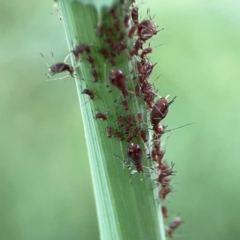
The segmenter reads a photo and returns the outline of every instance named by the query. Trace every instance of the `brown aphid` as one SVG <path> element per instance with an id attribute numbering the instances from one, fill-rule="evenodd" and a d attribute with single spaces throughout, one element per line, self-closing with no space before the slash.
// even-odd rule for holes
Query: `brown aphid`
<path id="1" fill-rule="evenodd" d="M 140 129 L 139 127 L 135 127 L 132 134 L 133 137 L 137 137 L 138 133 L 139 135 Z"/>
<path id="2" fill-rule="evenodd" d="M 143 171 L 141 161 L 142 163 L 142 150 L 139 144 L 135 143 L 130 143 L 127 147 L 127 151 L 126 149 L 128 159 L 134 164 L 138 172 L 139 172 Z"/>
<path id="3" fill-rule="evenodd" d="M 72 51 L 72 52 L 74 55 L 75 56 L 75 60 L 78 61 L 79 59 L 79 55 L 84 53 L 85 52 L 90 53 L 90 49 L 89 45 L 85 44 L 80 44 L 76 46 Z"/>
<path id="4" fill-rule="evenodd" d="M 130 29 L 128 33 L 128 37 L 131 38 L 132 38 L 134 34 L 137 29 L 137 28 L 134 24 Z"/>
<path id="5" fill-rule="evenodd" d="M 166 178 L 163 179 L 161 183 L 162 188 L 163 187 L 167 187 L 169 185 L 170 181 L 170 179 L 166 177 Z"/>
<path id="6" fill-rule="evenodd" d="M 142 122 L 142 113 L 138 113 L 137 116 L 137 120 L 140 125 Z"/>
<path id="7" fill-rule="evenodd" d="M 86 59 L 90 64 L 93 69 L 95 67 L 95 63 L 93 58 L 90 56 L 89 55 Z"/>
<path id="8" fill-rule="evenodd" d="M 124 120 L 122 116 L 118 116 L 117 119 L 118 123 L 120 127 L 124 126 Z"/>
<path id="9" fill-rule="evenodd" d="M 106 129 L 107 133 L 107 137 L 110 138 L 112 137 L 113 132 L 111 127 L 107 127 Z"/>
<path id="10" fill-rule="evenodd" d="M 160 184 L 161 183 L 165 177 L 172 175 L 176 172 L 172 170 L 174 169 L 173 168 L 174 164 L 172 164 L 172 168 L 167 168 L 163 170 L 161 170 L 161 172 L 158 177 L 157 180 Z"/>
<path id="11" fill-rule="evenodd" d="M 140 85 L 138 84 L 136 84 L 135 89 L 135 94 L 136 96 L 140 96 Z"/>
<path id="12" fill-rule="evenodd" d="M 103 34 L 103 26 L 99 23 L 97 23 L 96 28 L 98 36 L 102 36 Z"/>
<path id="13" fill-rule="evenodd" d="M 141 137 L 143 141 L 143 142 L 147 142 L 148 138 L 147 140 L 147 130 L 143 129 L 141 131 Z"/>
<path id="14" fill-rule="evenodd" d="M 125 33 L 123 30 L 122 33 L 121 31 L 118 39 L 118 42 L 123 42 L 124 41 Z"/>
<path id="15" fill-rule="evenodd" d="M 146 47 L 148 48 L 143 49 L 140 55 L 140 58 L 144 58 L 147 54 L 152 53 L 152 48 L 150 47 Z"/>
<path id="16" fill-rule="evenodd" d="M 74 68 L 70 65 L 63 62 L 61 63 L 57 63 L 51 66 L 50 67 L 50 76 L 52 76 L 59 73 L 63 72 L 67 71 L 65 72 L 69 72 L 69 73 L 73 78 L 74 76 Z"/>
<path id="17" fill-rule="evenodd" d="M 138 37 L 134 45 L 135 50 L 137 51 L 143 48 L 143 44 L 144 42 L 139 38 Z"/>
<path id="18" fill-rule="evenodd" d="M 116 132 L 115 135 L 120 141 L 124 140 L 124 137 L 122 133 L 118 132 Z"/>
<path id="19" fill-rule="evenodd" d="M 131 14 L 131 18 L 132 18 L 134 24 L 137 25 L 138 25 L 139 21 L 138 23 L 138 8 L 132 8 Z"/>
<path id="20" fill-rule="evenodd" d="M 133 126 L 134 124 L 134 119 L 132 115 L 130 114 L 129 113 L 126 117 L 126 121 L 127 121 L 129 125 Z"/>
<path id="21" fill-rule="evenodd" d="M 86 94 L 91 98 L 89 99 L 94 99 L 94 95 L 92 91 L 88 89 L 84 89 L 82 93 L 82 94 Z"/>
<path id="22" fill-rule="evenodd" d="M 182 219 L 179 217 L 175 217 L 177 218 L 174 218 L 172 222 L 168 225 L 167 230 L 166 228 L 167 237 L 171 238 L 172 236 L 173 231 L 177 228 L 178 228 L 181 223 L 182 223 Z"/>
<path id="23" fill-rule="evenodd" d="M 171 188 L 169 187 L 161 187 L 159 193 L 159 198 L 163 200 L 165 200 L 167 195 L 171 192 Z"/>
<path id="24" fill-rule="evenodd" d="M 163 97 L 159 99 L 154 103 L 152 110 L 150 114 L 150 118 L 151 122 L 153 125 L 157 125 L 163 118 L 165 118 L 168 112 L 169 105 L 173 103 L 176 97 L 175 97 L 169 102 L 167 102 L 167 99 Z"/>
<path id="25" fill-rule="evenodd" d="M 130 143 L 134 137 L 135 136 L 130 135 L 126 138 L 126 142 Z"/>
<path id="26" fill-rule="evenodd" d="M 122 103 L 124 109 L 126 110 L 130 109 L 128 108 L 128 104 L 127 100 L 123 100 Z"/>
<path id="27" fill-rule="evenodd" d="M 95 116 L 96 119 L 102 119 L 103 121 L 107 120 L 107 118 L 105 114 L 101 113 L 97 113 Z"/>
<path id="28" fill-rule="evenodd" d="M 111 84 L 119 89 L 122 93 L 125 98 L 128 94 L 128 92 L 126 86 L 126 77 L 124 73 L 123 74 L 122 70 L 118 69 L 114 69 L 110 71 L 109 75 L 109 79 Z"/>
<path id="29" fill-rule="evenodd" d="M 114 26 L 117 31 L 119 31 L 121 27 L 120 22 L 119 20 L 118 20 L 114 22 Z"/>
<path id="30" fill-rule="evenodd" d="M 140 39 L 145 42 L 146 41 L 152 37 L 152 36 L 157 34 L 158 31 L 156 30 L 156 26 L 150 19 L 146 19 L 139 23 L 139 24 L 137 28 L 137 33 Z"/>
<path id="31" fill-rule="evenodd" d="M 161 208 L 162 214 L 164 218 L 168 218 L 168 214 L 166 206 L 162 205 Z"/>
<path id="32" fill-rule="evenodd" d="M 94 82 L 98 82 L 98 74 L 96 70 L 94 68 L 91 72 L 92 75 L 94 79 Z"/>
<path id="33" fill-rule="evenodd" d="M 112 57 L 109 61 L 112 66 L 116 66 L 116 62 Z"/>
<path id="34" fill-rule="evenodd" d="M 108 53 L 107 49 L 101 48 L 100 47 L 99 52 L 106 60 L 108 57 Z"/>
<path id="35" fill-rule="evenodd" d="M 110 12 L 111 15 L 113 19 L 117 19 L 117 15 L 116 10 L 115 8 L 112 8 Z"/>
<path id="36" fill-rule="evenodd" d="M 130 125 L 126 125 L 125 128 L 125 134 L 129 134 L 130 131 L 132 126 Z"/>
<path id="37" fill-rule="evenodd" d="M 124 20 L 124 25 L 127 29 L 129 26 L 129 20 L 130 16 L 129 15 L 125 15 Z"/>

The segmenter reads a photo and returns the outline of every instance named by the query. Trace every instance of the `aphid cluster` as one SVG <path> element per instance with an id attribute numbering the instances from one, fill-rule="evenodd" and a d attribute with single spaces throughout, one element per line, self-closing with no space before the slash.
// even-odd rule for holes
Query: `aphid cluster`
<path id="1" fill-rule="evenodd" d="M 125 154 L 128 159 L 136 168 L 135 172 L 143 172 L 142 161 L 144 157 L 144 147 L 150 144 L 150 161 L 149 165 L 153 166 L 154 174 L 158 176 L 155 180 L 159 187 L 158 192 L 159 198 L 162 202 L 172 190 L 170 186 L 170 176 L 174 175 L 173 167 L 173 163 L 169 167 L 163 160 L 165 151 L 161 149 L 161 136 L 166 132 L 164 126 L 160 123 L 168 114 L 169 106 L 174 102 L 175 98 L 170 101 L 165 97 L 158 97 L 153 85 L 150 81 L 150 76 L 155 65 L 149 60 L 149 56 L 153 49 L 149 45 L 145 46 L 149 40 L 159 32 L 148 11 L 148 18 L 140 21 L 139 17 L 138 8 L 133 6 L 128 9 L 120 7 L 113 7 L 109 12 L 106 12 L 106 20 L 101 23 L 97 23 L 95 27 L 95 33 L 99 38 L 99 44 L 91 43 L 79 43 L 74 46 L 70 54 L 73 54 L 77 67 L 80 61 L 88 68 L 92 81 L 85 83 L 85 87 L 81 93 L 87 95 L 91 101 L 98 101 L 100 104 L 102 98 L 110 99 L 109 101 L 114 98 L 102 94 L 101 89 L 107 89 L 107 93 L 116 99 L 108 104 L 115 104 L 115 112 L 108 113 L 108 109 L 93 110 L 93 115 L 97 122 L 104 126 L 106 137 L 110 139 L 114 138 L 122 142 L 125 149 Z M 64 62 L 49 66 L 51 76 L 63 72 L 68 72 L 70 76 L 74 76 L 76 68 Z M 167 234 L 170 238 L 174 229 L 180 224 L 176 219 L 175 222 L 169 225 L 167 229 Z M 125 69 L 120 67 L 123 60 L 129 60 L 132 69 L 127 74 Z M 163 205 L 161 210 L 165 219 L 168 217 L 167 208 Z M 149 129 L 152 128 L 152 136 L 149 141 Z M 135 101 L 140 107 L 136 108 Z"/>

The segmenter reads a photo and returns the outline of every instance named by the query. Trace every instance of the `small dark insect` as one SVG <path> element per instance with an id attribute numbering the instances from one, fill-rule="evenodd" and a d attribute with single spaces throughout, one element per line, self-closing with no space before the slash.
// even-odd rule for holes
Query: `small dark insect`
<path id="1" fill-rule="evenodd" d="M 73 77 L 75 76 L 73 75 L 75 70 L 75 68 L 70 65 L 66 63 L 65 62 L 69 56 L 69 55 L 65 58 L 64 62 L 57 63 L 51 66 L 48 63 L 44 57 L 43 54 L 40 53 L 40 54 L 43 58 L 45 62 L 49 68 L 49 74 L 48 72 L 47 77 L 49 77 L 49 78 L 54 75 L 59 73 L 66 72 L 64 71 L 69 72 L 69 75 Z M 62 79 L 68 77 L 68 75 L 66 76 L 59 79 Z M 52 52 L 52 56 L 53 58 L 53 54 Z"/>
<path id="2" fill-rule="evenodd" d="M 128 37 L 131 38 L 133 37 L 133 35 L 135 32 L 137 28 L 134 24 L 130 29 L 128 33 Z"/>
<path id="3" fill-rule="evenodd" d="M 139 124 L 142 123 L 142 113 L 138 113 L 137 116 L 137 120 Z"/>
<path id="4" fill-rule="evenodd" d="M 123 100 L 122 103 L 124 109 L 126 110 L 130 109 L 128 108 L 128 104 L 127 100 Z"/>
<path id="5" fill-rule="evenodd" d="M 116 10 L 115 8 L 112 8 L 110 12 L 111 15 L 113 19 L 117 19 L 117 15 Z"/>
<path id="6" fill-rule="evenodd" d="M 174 169 L 173 168 L 174 164 L 172 164 L 172 168 L 167 168 L 163 170 L 162 170 L 157 179 L 158 182 L 161 183 L 165 177 L 172 175 L 176 172 L 172 170 Z"/>
<path id="7" fill-rule="evenodd" d="M 111 84 L 119 89 L 122 93 L 125 98 L 128 94 L 128 92 L 126 86 L 126 77 L 124 73 L 123 74 L 122 70 L 118 69 L 114 69 L 110 71 L 109 75 L 109 79 Z"/>
<path id="8" fill-rule="evenodd" d="M 124 41 L 125 33 L 123 30 L 122 33 L 121 31 L 118 39 L 118 43 L 119 41 L 120 43 Z"/>
<path id="9" fill-rule="evenodd" d="M 167 102 L 167 99 L 163 97 L 159 99 L 154 103 L 152 110 L 150 114 L 150 118 L 151 122 L 153 125 L 157 125 L 163 118 L 165 118 L 168 112 L 168 110 L 169 106 L 173 103 L 176 97 L 175 97 L 169 102 Z"/>
<path id="10" fill-rule="evenodd" d="M 138 8 L 132 8 L 131 15 L 133 22 L 135 25 L 138 25 L 139 21 L 138 23 Z"/>
<path id="11" fill-rule="evenodd" d="M 132 126 L 131 125 L 127 125 L 125 128 L 125 133 L 128 134 L 129 134 L 130 131 Z"/>
<path id="12" fill-rule="evenodd" d="M 110 138 L 112 137 L 112 128 L 110 127 L 108 127 L 106 128 L 107 132 L 107 137 Z"/>
<path id="13" fill-rule="evenodd" d="M 109 61 L 112 66 L 116 66 L 116 62 L 112 57 Z"/>
<path id="14" fill-rule="evenodd" d="M 98 82 L 98 75 L 96 70 L 94 68 L 91 72 L 92 75 L 94 79 L 94 82 Z"/>
<path id="15" fill-rule="evenodd" d="M 143 48 L 143 41 L 141 39 L 137 38 L 137 39 L 134 46 L 135 50 L 137 51 Z"/>
<path id="16" fill-rule="evenodd" d="M 124 120 L 122 116 L 118 116 L 117 118 L 119 126 L 121 127 L 124 126 Z"/>
<path id="17" fill-rule="evenodd" d="M 172 236 L 173 231 L 182 223 L 182 219 L 179 217 L 174 218 L 173 220 L 168 226 L 166 230 L 167 234 L 167 235 L 170 239 Z"/>
<path id="18" fill-rule="evenodd" d="M 84 89 L 82 93 L 82 94 L 86 94 L 91 98 L 89 99 L 94 99 L 94 95 L 92 91 L 88 89 Z"/>
<path id="19" fill-rule="evenodd" d="M 77 61 L 79 60 L 79 55 L 84 53 L 85 52 L 90 53 L 90 49 L 89 45 L 85 44 L 79 44 L 81 45 L 77 45 L 72 51 L 73 55 L 74 54 L 76 62 Z"/>
<path id="20" fill-rule="evenodd" d="M 127 151 L 126 149 L 128 159 L 134 164 L 138 172 L 139 172 L 143 171 L 141 162 L 142 160 L 142 150 L 139 144 L 135 143 L 130 143 L 127 147 Z"/>
<path id="21" fill-rule="evenodd" d="M 96 27 L 97 32 L 98 36 L 102 36 L 103 34 L 103 27 L 99 22 Z"/>
<path id="22" fill-rule="evenodd" d="M 132 135 L 133 137 L 137 137 L 138 133 L 139 135 L 140 128 L 138 127 L 136 127 L 133 132 Z"/>
<path id="23" fill-rule="evenodd" d="M 129 26 L 129 20 L 130 16 L 129 15 L 125 15 L 124 20 L 124 25 L 127 29 Z"/>
<path id="24" fill-rule="evenodd" d="M 101 113 L 97 113 L 95 116 L 96 119 L 102 119 L 103 121 L 107 120 L 107 118 L 105 114 Z"/>
<path id="25" fill-rule="evenodd" d="M 171 192 L 171 188 L 169 187 L 161 187 L 159 193 L 159 198 L 163 200 L 165 200 L 167 195 Z"/>
<path id="26" fill-rule="evenodd" d="M 130 135 L 126 138 L 126 142 L 130 143 L 134 137 L 135 136 Z"/>
<path id="27" fill-rule="evenodd" d="M 89 55 L 86 59 L 90 64 L 93 69 L 95 67 L 95 63 L 93 58 L 90 56 Z"/>
<path id="28" fill-rule="evenodd" d="M 124 140 L 124 137 L 122 133 L 118 132 L 116 132 L 115 135 L 120 141 Z"/>
<path id="29" fill-rule="evenodd" d="M 132 115 L 130 114 L 126 116 L 126 121 L 127 121 L 129 125 L 133 126 L 134 124 L 134 119 Z"/>
<path id="30" fill-rule="evenodd" d="M 164 218 L 168 218 L 168 214 L 166 206 L 162 205 L 161 208 L 162 214 Z"/>
<path id="31" fill-rule="evenodd" d="M 108 53 L 107 49 L 101 48 L 100 50 L 99 48 L 99 52 L 106 60 L 108 57 Z"/>
<path id="32" fill-rule="evenodd" d="M 138 29 L 137 32 L 140 39 L 145 42 L 146 41 L 152 37 L 152 36 L 157 34 L 158 31 L 156 29 L 156 25 L 149 19 L 145 20 L 142 20 L 144 21 L 140 22 L 137 28 Z"/>
<path id="33" fill-rule="evenodd" d="M 135 95 L 138 96 L 140 95 L 140 85 L 138 84 L 136 84 L 135 89 Z"/>
<path id="34" fill-rule="evenodd" d="M 117 31 L 119 31 L 121 26 L 120 25 L 120 21 L 118 19 L 116 22 L 115 20 L 114 26 Z"/>
<path id="35" fill-rule="evenodd" d="M 144 58 L 147 54 L 152 53 L 152 48 L 150 47 L 146 47 L 148 48 L 143 49 L 140 55 L 140 58 Z"/>
<path id="36" fill-rule="evenodd" d="M 143 141 L 143 142 L 147 142 L 147 130 L 143 129 L 141 131 L 141 137 Z"/>

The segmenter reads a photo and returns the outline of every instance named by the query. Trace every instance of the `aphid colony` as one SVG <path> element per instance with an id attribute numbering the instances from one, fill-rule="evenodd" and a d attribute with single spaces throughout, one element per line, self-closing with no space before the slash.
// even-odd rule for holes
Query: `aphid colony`
<path id="1" fill-rule="evenodd" d="M 152 50 L 151 46 L 145 47 L 146 41 L 150 39 L 159 32 L 149 13 L 147 19 L 140 21 L 138 14 L 138 8 L 132 6 L 129 10 L 125 10 L 124 16 L 118 17 L 119 9 L 114 7 L 110 12 L 111 21 L 107 21 L 96 25 L 96 33 L 101 41 L 101 47 L 97 49 L 94 44 L 81 43 L 74 47 L 71 52 L 74 56 L 76 62 L 81 61 L 87 63 L 90 69 L 89 73 L 92 78 L 92 82 L 88 83 L 88 87 L 82 90 L 82 94 L 87 95 L 91 101 L 97 101 L 100 93 L 93 87 L 100 83 L 102 87 L 112 90 L 107 94 L 115 94 L 116 99 L 115 104 L 121 110 L 116 112 L 116 119 L 113 118 L 106 108 L 104 111 L 95 111 L 94 118 L 104 124 L 107 138 L 115 138 L 125 143 L 126 147 L 125 153 L 128 159 L 135 167 L 137 172 L 144 172 L 142 162 L 145 155 L 143 148 L 146 142 L 150 147 L 151 151 L 150 155 L 151 163 L 157 176 L 155 180 L 159 188 L 158 193 L 160 200 L 165 200 L 167 196 L 172 190 L 170 186 L 170 176 L 174 175 L 173 166 L 173 162 L 169 167 L 163 160 L 164 152 L 161 148 L 161 137 L 165 132 L 165 128 L 160 122 L 168 115 L 169 106 L 174 102 L 175 98 L 169 101 L 164 97 L 159 97 L 154 89 L 153 84 L 148 80 L 156 64 L 151 63 L 148 57 Z M 72 78 L 77 67 L 74 67 L 64 62 L 49 66 L 49 77 L 62 72 L 67 72 Z M 129 76 L 120 68 L 116 65 L 125 57 L 130 61 L 134 75 L 134 77 Z M 176 218 L 167 228 L 167 236 L 171 237 L 173 231 L 181 222 L 180 218 Z M 136 109 L 131 109 L 136 100 L 149 114 L 149 121 L 143 112 L 139 111 L 136 114 Z M 167 218 L 167 208 L 162 206 L 161 210 L 165 218 Z M 151 128 L 153 133 L 150 143 L 148 142 L 149 128 Z M 99 62 L 109 65 L 107 72 L 103 64 L 99 68 Z M 133 87 L 129 87 L 128 78 L 132 78 Z M 106 71 L 105 75 L 102 73 Z"/>

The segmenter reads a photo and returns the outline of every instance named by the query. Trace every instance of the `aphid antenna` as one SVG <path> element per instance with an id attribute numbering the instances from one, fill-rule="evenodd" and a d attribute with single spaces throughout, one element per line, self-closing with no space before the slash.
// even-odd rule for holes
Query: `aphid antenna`
<path id="1" fill-rule="evenodd" d="M 49 68 L 50 70 L 50 65 L 49 64 L 42 53 L 39 54 L 42 56 L 42 57 L 44 61 Z"/>
<path id="2" fill-rule="evenodd" d="M 175 128 L 167 130 L 165 130 L 165 133 L 167 133 L 171 131 L 179 129 L 185 127 L 189 125 L 195 124 L 198 122 L 191 122 L 193 123 L 189 123 Z M 165 129 L 167 127 L 166 125 Z"/>

